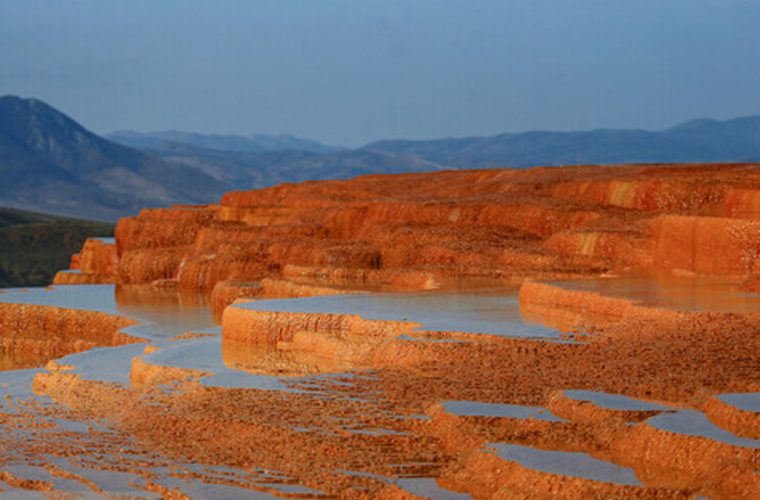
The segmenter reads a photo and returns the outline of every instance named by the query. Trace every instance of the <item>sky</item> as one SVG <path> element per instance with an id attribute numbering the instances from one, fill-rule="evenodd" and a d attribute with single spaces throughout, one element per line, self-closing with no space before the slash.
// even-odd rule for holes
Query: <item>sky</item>
<path id="1" fill-rule="evenodd" d="M 0 0 L 0 93 L 43 99 L 98 133 L 124 129 L 147 131 L 170 129 L 214 133 L 290 133 L 337 145 L 356 146 L 378 139 L 468 136 L 532 130 L 581 130 L 599 128 L 662 129 L 697 117 L 724 119 L 760 113 L 760 0 L 215 0 L 87 0 Z"/>

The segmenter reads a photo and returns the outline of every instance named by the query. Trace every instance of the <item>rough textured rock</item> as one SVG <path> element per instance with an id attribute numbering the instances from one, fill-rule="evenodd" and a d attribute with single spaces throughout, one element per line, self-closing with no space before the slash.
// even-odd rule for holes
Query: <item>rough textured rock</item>
<path id="1" fill-rule="evenodd" d="M 137 217 L 120 220 L 117 228 L 118 280 L 123 283 L 147 283 L 160 279 L 175 279 L 182 288 L 212 291 L 219 281 L 247 281 L 294 276 L 326 277 L 332 286 L 341 278 L 348 285 L 388 285 L 421 289 L 435 287 L 447 279 L 591 274 L 609 270 L 660 268 L 668 271 L 748 277 L 753 274 L 758 251 L 755 237 L 760 231 L 760 168 L 751 164 L 667 166 L 540 168 L 525 170 L 461 171 L 392 176 L 367 176 L 351 180 L 287 184 L 262 190 L 227 193 L 218 205 L 143 210 Z M 111 274 L 106 264 L 95 264 L 94 274 Z M 86 257 L 80 264 L 83 270 L 88 266 Z"/>
<path id="2" fill-rule="evenodd" d="M 111 243 L 98 239 L 87 239 L 80 253 L 73 255 L 71 259 L 70 270 L 58 272 L 54 277 L 53 284 L 69 285 L 82 284 L 111 284 L 116 282 L 119 262 L 115 243 Z"/>
<path id="3" fill-rule="evenodd" d="M 213 314 L 216 318 L 220 319 L 225 308 L 239 299 L 274 298 L 288 298 L 329 295 L 348 293 L 359 293 L 355 290 L 299 284 L 291 281 L 266 278 L 257 283 L 233 281 L 221 281 L 216 284 L 212 292 L 210 301 Z"/>
<path id="4" fill-rule="evenodd" d="M 35 389 L 76 414 L 106 421 L 142 450 L 139 456 L 147 462 L 154 451 L 175 461 L 278 471 L 329 496 L 364 498 L 414 498 L 400 483 L 392 485 L 380 477 L 435 479 L 437 486 L 481 498 L 694 498 L 757 498 L 760 450 L 745 443 L 659 429 L 648 419 L 678 410 L 709 419 L 721 429 L 749 439 L 758 437 L 758 415 L 720 402 L 721 393 L 760 393 L 760 313 L 677 310 L 545 281 L 551 279 L 641 271 L 746 281 L 747 290 L 757 285 L 760 167 L 748 165 L 690 165 L 446 172 L 416 176 L 366 177 L 343 182 L 316 182 L 228 194 L 219 205 L 150 210 L 118 224 L 116 269 L 108 269 L 108 260 L 82 254 L 74 262 L 89 273 L 116 276 L 116 300 L 122 308 L 158 303 L 203 304 L 208 299 L 222 319 L 222 338 L 204 339 L 227 368 L 249 375 L 277 376 L 286 389 L 268 390 L 198 384 L 206 374 L 180 355 L 152 357 L 147 353 L 132 360 L 130 386 L 89 381 L 53 364 L 35 377 Z M 269 311 L 262 307 L 228 307 L 236 301 L 365 291 L 479 288 L 519 284 L 522 316 L 570 332 L 557 342 L 452 331 L 421 332 L 409 321 L 372 321 L 359 315 Z M 488 443 L 509 443 L 541 450 L 578 453 L 632 470 L 641 485 L 626 485 L 540 471 L 488 451 Z M 449 401 L 473 401 L 553 412 L 557 419 L 458 415 L 445 408 Z M 667 407 L 655 410 L 618 410 L 568 396 L 570 389 L 627 396 Z M 35 455 L 77 452 L 63 438 L 45 447 L 12 433 L 0 445 Z M 161 342 L 161 349 L 197 346 L 191 333 Z M 29 428 L 0 411 L 0 428 Z M 143 293 L 126 293 L 134 283 L 152 284 Z M 176 366 L 160 366 L 159 360 L 172 359 Z M 56 319 L 41 330 L 55 329 Z"/>

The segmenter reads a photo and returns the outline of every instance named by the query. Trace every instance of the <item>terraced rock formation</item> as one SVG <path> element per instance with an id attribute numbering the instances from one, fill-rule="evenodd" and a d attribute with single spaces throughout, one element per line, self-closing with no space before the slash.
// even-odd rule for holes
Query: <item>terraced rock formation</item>
<path id="1" fill-rule="evenodd" d="M 218 205 L 142 211 L 138 217 L 122 219 L 117 226 L 118 281 L 122 283 L 149 283 L 156 280 L 173 280 L 182 288 L 209 290 L 224 280 L 255 281 L 271 276 L 347 285 L 430 288 L 452 280 L 590 275 L 610 271 L 658 269 L 689 275 L 702 274 L 749 278 L 755 274 L 760 230 L 760 170 L 754 165 L 694 165 L 682 166 L 545 168 L 541 169 L 472 171 L 393 176 L 367 176 L 348 181 L 303 183 L 255 191 L 228 193 Z"/>
<path id="2" fill-rule="evenodd" d="M 144 341 L 66 358 L 7 383 L 32 388 L 9 393 L 0 408 L 0 489 L 62 489 L 61 478 L 74 479 L 94 492 L 114 492 L 94 479 L 99 475 L 129 474 L 132 489 L 168 496 L 230 493 L 301 497 L 390 498 L 757 498 L 760 489 L 760 298 L 750 292 L 760 276 L 760 165 L 668 165 L 456 172 L 406 176 L 372 176 L 341 182 L 315 182 L 226 195 L 219 205 L 150 210 L 118 223 L 115 242 L 90 240 L 72 263 L 80 272 L 59 274 L 59 283 L 115 282 L 111 307 L 131 326 L 126 333 Z M 104 424 L 110 433 L 72 432 L 60 426 L 60 420 Z M 43 467 L 48 476 L 38 484 L 18 463 Z M 51 291 L 73 318 L 80 313 L 59 288 Z M 14 312 L 25 295 L 14 291 L 1 300 Z M 57 320 L 39 323 L 47 338 L 58 338 Z M 222 328 L 207 330 L 212 309 Z"/>

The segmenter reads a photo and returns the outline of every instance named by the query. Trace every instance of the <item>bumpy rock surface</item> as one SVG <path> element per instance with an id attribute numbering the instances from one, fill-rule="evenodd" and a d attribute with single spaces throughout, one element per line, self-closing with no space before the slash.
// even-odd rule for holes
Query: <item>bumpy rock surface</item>
<path id="1" fill-rule="evenodd" d="M 296 276 L 347 286 L 394 286 L 400 288 L 433 288 L 450 279 L 559 276 L 615 270 L 655 268 L 682 273 L 751 277 L 755 272 L 760 232 L 760 168 L 750 165 L 697 165 L 687 166 L 542 168 L 527 170 L 456 171 L 417 175 L 369 176 L 347 181 L 288 184 L 263 190 L 227 193 L 219 205 L 143 210 L 139 216 L 118 222 L 118 280 L 122 283 L 149 283 L 156 280 L 176 280 L 180 287 L 211 291 L 219 281 L 257 281 L 266 277 Z M 80 265 L 85 273 L 115 274 L 111 260 L 84 259 L 90 253 L 86 247 Z"/>
<path id="2" fill-rule="evenodd" d="M 149 346 L 130 361 L 127 385 L 91 380 L 53 364 L 34 376 L 34 391 L 55 401 L 55 410 L 24 400 L 30 414 L 109 423 L 109 436 L 50 434 L 0 405 L 0 452 L 27 457 L 30 463 L 92 450 L 94 468 L 132 472 L 146 481 L 142 488 L 169 496 L 177 493 L 160 482 L 156 470 L 173 469 L 176 477 L 282 494 L 275 481 L 314 489 L 288 495 L 357 498 L 419 498 L 403 480 L 422 477 L 442 489 L 487 498 L 757 498 L 760 493 L 760 412 L 727 404 L 721 394 L 760 393 L 760 313 L 672 309 L 549 281 L 565 278 L 657 273 L 687 277 L 710 276 L 755 289 L 760 281 L 760 167 L 751 165 L 692 165 L 469 171 L 397 176 L 373 176 L 338 182 L 315 182 L 227 194 L 218 205 L 144 210 L 139 216 L 120 221 L 113 249 L 91 244 L 73 261 L 83 276 L 106 276 L 119 283 L 115 297 L 123 311 L 164 300 L 187 308 L 207 294 L 223 331 L 190 333 Z M 241 307 L 241 301 L 397 290 L 467 289 L 518 284 L 521 315 L 566 333 L 551 341 L 457 331 L 421 331 L 409 320 L 372 320 L 359 315 Z M 587 458 L 621 469 L 636 480 L 625 483 L 548 470 L 497 453 L 494 442 Z M 278 389 L 205 384 L 215 369 L 280 380 Z M 453 401 L 492 404 L 503 413 L 459 414 L 445 405 Z M 577 391 L 630 398 L 632 407 L 617 407 L 577 396 Z M 39 331 L 52 338 L 69 313 L 56 312 L 53 320 L 39 320 Z M 38 325 L 10 307 L 0 325 Z M 184 470 L 175 463 L 230 467 L 223 478 L 200 469 Z M 216 359 L 192 360 L 211 345 Z M 0 481 L 17 487 L 21 478 L 0 475 Z M 669 427 L 662 421 L 686 424 L 687 430 Z M 91 329 L 110 331 L 99 318 Z M 89 326 L 81 331 L 82 340 L 91 342 Z"/>

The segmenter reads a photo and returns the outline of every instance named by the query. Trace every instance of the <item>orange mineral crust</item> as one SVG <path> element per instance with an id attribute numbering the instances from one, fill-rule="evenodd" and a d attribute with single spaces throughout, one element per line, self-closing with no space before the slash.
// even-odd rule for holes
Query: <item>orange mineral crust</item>
<path id="1" fill-rule="evenodd" d="M 727 429 L 740 436 L 757 439 L 760 439 L 760 411 L 755 411 L 745 410 L 726 403 L 717 398 L 713 397 L 706 402 L 704 410 L 707 417 L 721 427 Z"/>
<path id="2" fill-rule="evenodd" d="M 175 279 L 181 287 L 212 291 L 218 282 L 228 280 L 248 282 L 291 274 L 342 277 L 354 286 L 392 283 L 399 287 L 434 287 L 441 278 L 462 277 L 499 278 L 514 276 L 550 277 L 594 274 L 608 270 L 651 269 L 746 278 L 753 274 L 760 212 L 754 209 L 760 188 L 760 171 L 756 165 L 717 165 L 580 167 L 448 172 L 364 177 L 351 180 L 287 184 L 264 190 L 227 193 L 219 205 L 143 210 L 137 217 L 121 220 L 116 228 L 119 283 L 146 283 L 162 279 Z M 86 274 L 96 253 L 85 248 L 80 259 Z M 111 274 L 108 263 L 96 262 L 97 274 Z"/>
<path id="3" fill-rule="evenodd" d="M 58 272 L 54 278 L 53 283 L 63 285 L 88 284 L 108 284 L 116 282 L 118 260 L 115 243 L 106 239 L 91 239 L 86 240 L 81 252 L 72 256 L 70 270 Z"/>
<path id="4" fill-rule="evenodd" d="M 265 278 L 257 283 L 249 282 L 223 281 L 216 283 L 210 298 L 212 310 L 216 318 L 221 318 L 222 314 L 226 307 L 239 299 L 246 298 L 250 299 L 257 298 L 287 298 L 328 295 L 351 293 L 358 293 L 354 290 L 301 284 L 290 281 Z"/>
<path id="5" fill-rule="evenodd" d="M 151 493 L 168 498 L 267 497 L 310 498 L 654 498 L 757 499 L 760 495 L 760 270 L 760 165 L 730 164 L 546 168 L 440 172 L 282 185 L 268 189 L 227 193 L 218 205 L 149 209 L 118 223 L 115 242 L 89 241 L 71 264 L 80 271 L 59 274 L 58 283 L 114 282 L 91 291 L 89 298 L 114 315 L 77 308 L 0 303 L 0 447 L 0 494 L 41 491 L 139 497 Z"/>

